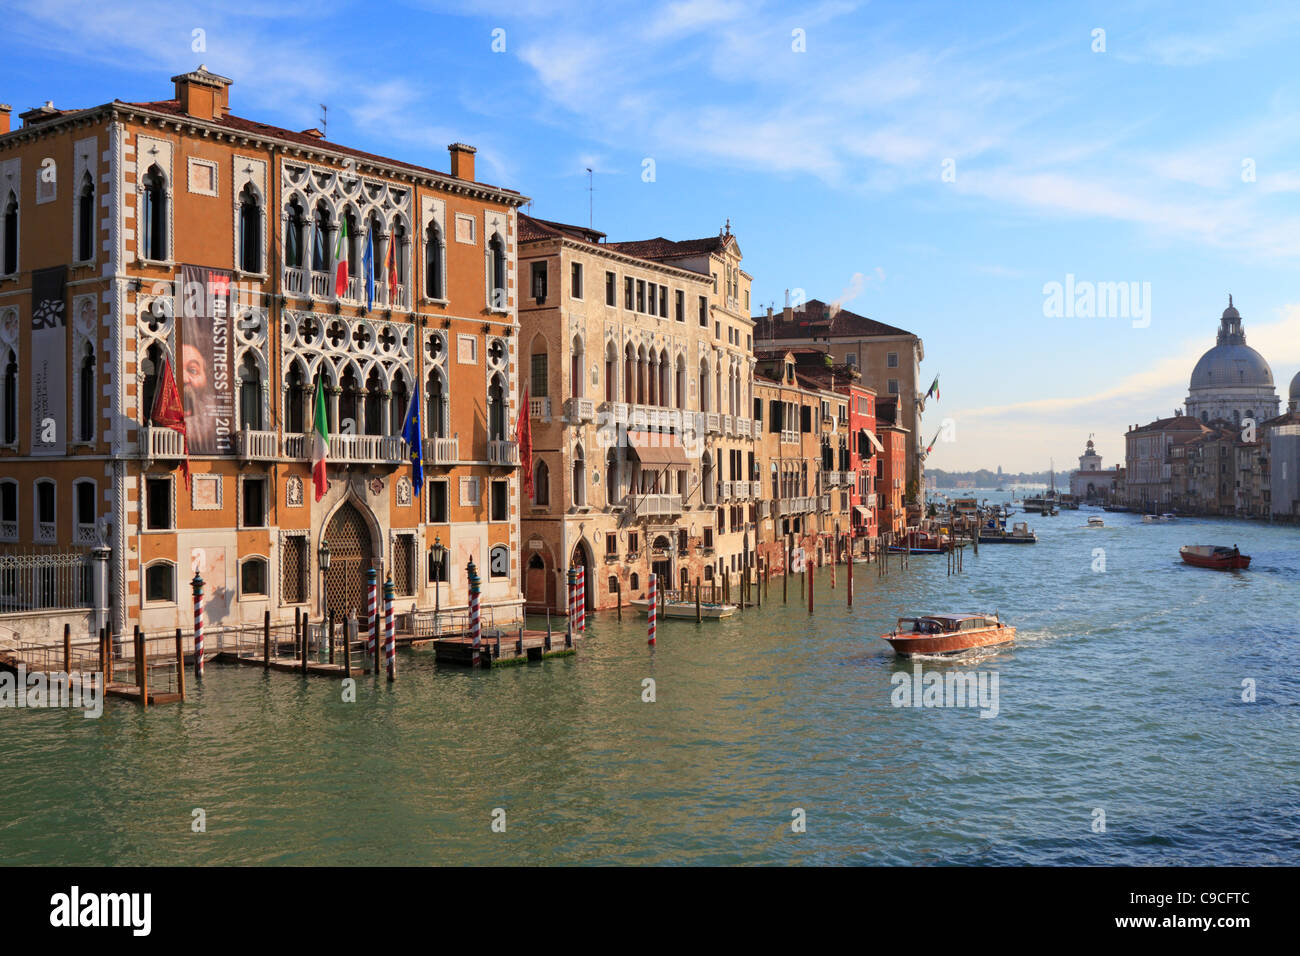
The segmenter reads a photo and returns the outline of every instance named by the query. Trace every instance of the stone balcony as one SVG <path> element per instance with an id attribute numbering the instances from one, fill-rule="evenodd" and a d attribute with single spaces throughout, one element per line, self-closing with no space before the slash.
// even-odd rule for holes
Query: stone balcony
<path id="1" fill-rule="evenodd" d="M 424 460 L 431 465 L 444 466 L 453 465 L 459 461 L 459 444 L 457 438 L 429 438 L 424 440 Z"/>
<path id="2" fill-rule="evenodd" d="M 683 508 L 682 496 L 674 494 L 632 494 L 624 496 L 625 513 L 637 518 L 674 517 L 682 514 Z"/>
<path id="3" fill-rule="evenodd" d="M 278 459 L 279 442 L 277 434 L 273 431 L 241 429 L 236 433 L 236 454 L 242 461 L 269 461 Z"/>
<path id="4" fill-rule="evenodd" d="M 407 460 L 407 445 L 400 436 L 380 436 L 345 434 L 330 434 L 328 441 L 327 461 L 334 463 L 375 464 L 396 464 Z M 283 437 L 283 457 L 292 460 L 311 460 L 313 436 L 309 434 L 291 434 Z"/>
<path id="5" fill-rule="evenodd" d="M 171 459 L 185 458 L 185 439 L 182 433 L 170 428 L 152 425 L 141 427 L 139 441 L 140 457 L 148 460 Z"/>
<path id="6" fill-rule="evenodd" d="M 570 397 L 565 404 L 565 417 L 570 424 L 587 423 L 592 422 L 595 417 L 595 403 L 592 399 L 579 397 Z"/>
<path id="7" fill-rule="evenodd" d="M 517 442 L 512 440 L 497 439 L 488 441 L 488 462 L 491 466 L 514 467 L 518 466 L 520 461 L 519 446 Z"/>

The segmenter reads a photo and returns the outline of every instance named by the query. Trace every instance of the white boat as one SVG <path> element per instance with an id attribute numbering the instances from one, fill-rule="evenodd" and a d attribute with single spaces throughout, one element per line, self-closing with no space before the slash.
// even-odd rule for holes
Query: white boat
<path id="1" fill-rule="evenodd" d="M 1176 515 L 1169 513 L 1161 514 L 1147 514 L 1143 516 L 1143 523 L 1165 523 L 1175 521 Z"/>
<path id="2" fill-rule="evenodd" d="M 1098 516 L 1092 516 L 1088 518 L 1086 527 L 1093 528 L 1099 528 L 1104 527 L 1104 519 Z"/>
<path id="3" fill-rule="evenodd" d="M 1162 513 L 1160 516 L 1160 520 L 1163 522 L 1171 522 L 1176 520 L 1176 515 L 1172 513 Z"/>
<path id="4" fill-rule="evenodd" d="M 696 620 L 696 604 L 692 601 L 669 601 L 662 605 L 658 617 Z M 738 612 L 739 606 L 732 604 L 700 602 L 700 618 L 706 620 L 716 620 L 728 617 Z M 631 606 L 648 615 L 649 601 L 644 599 L 629 601 Z"/>

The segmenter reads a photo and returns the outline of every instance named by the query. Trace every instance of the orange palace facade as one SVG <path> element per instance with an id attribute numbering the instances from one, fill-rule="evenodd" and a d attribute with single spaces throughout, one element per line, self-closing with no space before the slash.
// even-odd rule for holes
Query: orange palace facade
<path id="1" fill-rule="evenodd" d="M 74 110 L 37 107 L 12 131 L 9 108 L 0 107 L 0 608 L 21 638 L 40 639 L 70 618 L 78 636 L 100 626 L 154 630 L 192 626 L 190 580 L 203 575 L 209 624 L 259 623 L 268 609 L 273 619 L 365 607 L 361 583 L 369 566 L 393 577 L 398 612 L 462 611 L 467 603 L 467 563 L 472 559 L 481 576 L 485 623 L 509 624 L 521 615 L 516 254 L 518 193 L 475 181 L 473 148 L 453 143 L 448 174 L 334 145 L 315 130 L 296 132 L 237 117 L 228 111 L 230 81 L 200 68 L 173 78 L 174 99 Z M 181 433 L 152 424 L 150 414 L 166 362 L 173 368 L 186 410 L 192 480 L 186 487 Z M 315 384 L 324 385 L 330 438 L 327 492 L 316 502 L 310 467 Z M 421 395 L 424 486 L 418 490 L 403 433 L 408 402 Z M 335 296 L 336 250 L 342 241 L 348 263 L 346 289 Z M 369 306 L 362 262 L 372 244 L 375 282 Z M 397 282 L 388 281 L 390 251 Z"/>

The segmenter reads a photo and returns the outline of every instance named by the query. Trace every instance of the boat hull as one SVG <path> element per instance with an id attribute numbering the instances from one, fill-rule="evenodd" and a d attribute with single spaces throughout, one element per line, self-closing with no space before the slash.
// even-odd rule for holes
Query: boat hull
<path id="1" fill-rule="evenodd" d="M 1250 556 L 1240 554 L 1223 556 L 1202 554 L 1185 550 L 1180 550 L 1180 555 L 1185 563 L 1197 567 L 1219 570 L 1243 570 L 1248 568 L 1251 560 Z"/>
<path id="2" fill-rule="evenodd" d="M 1013 643 L 1017 629 L 1012 626 L 1003 625 L 972 630 L 935 634 L 886 634 L 881 636 L 901 658 L 916 655 L 939 656 L 960 654 L 972 650 L 996 647 Z"/>

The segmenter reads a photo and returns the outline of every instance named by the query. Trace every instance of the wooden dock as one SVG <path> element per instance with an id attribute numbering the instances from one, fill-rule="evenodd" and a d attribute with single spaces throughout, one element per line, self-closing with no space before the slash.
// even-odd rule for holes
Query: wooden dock
<path id="1" fill-rule="evenodd" d="M 483 638 L 478 648 L 474 647 L 472 640 L 468 635 L 456 635 L 433 639 L 436 663 L 475 667 L 497 667 L 523 664 L 528 662 L 573 655 L 582 633 L 573 635 L 572 646 L 566 648 L 564 634 L 550 635 L 548 648 L 548 635 L 546 631 L 524 630 L 521 636 L 518 630 L 512 633 L 502 633 L 499 639 L 495 636 Z"/>

